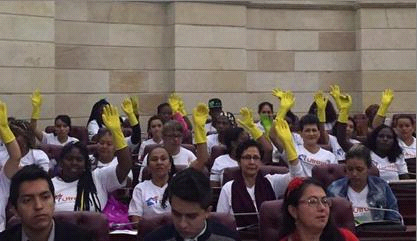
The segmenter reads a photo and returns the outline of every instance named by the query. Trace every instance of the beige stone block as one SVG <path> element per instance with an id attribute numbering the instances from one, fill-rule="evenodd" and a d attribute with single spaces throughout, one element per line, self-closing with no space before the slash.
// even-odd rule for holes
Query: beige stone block
<path id="1" fill-rule="evenodd" d="M 158 2 L 153 3 L 139 2 L 87 2 L 88 14 L 88 21 L 97 22 L 115 23 L 138 24 L 147 24 L 160 25 L 166 23 L 166 9 L 165 4 Z"/>
<path id="2" fill-rule="evenodd" d="M 276 31 L 276 49 L 279 50 L 317 50 L 319 45 L 318 32 L 312 31 Z"/>
<path id="3" fill-rule="evenodd" d="M 56 68 L 72 68 L 95 69 L 130 69 L 134 70 L 141 69 L 152 69 L 157 70 L 164 69 L 165 53 L 165 49 L 159 48 L 144 48 L 122 47 L 103 47 L 81 46 L 66 46 L 58 45 L 56 48 Z"/>
<path id="4" fill-rule="evenodd" d="M 66 93 L 92 93 L 109 92 L 109 72 L 100 70 L 75 70 L 55 69 L 55 84 L 57 92 Z"/>
<path id="5" fill-rule="evenodd" d="M 346 30 L 344 31 L 354 30 L 354 12 L 347 10 L 305 10 L 283 9 L 247 9 L 247 28 L 264 29 L 290 29 L 307 30 L 311 29 L 322 30 Z"/>
<path id="6" fill-rule="evenodd" d="M 295 52 L 295 70 L 298 71 L 353 71 L 359 69 L 359 60 L 357 52 L 351 52 L 339 51 L 337 52 Z"/>
<path id="7" fill-rule="evenodd" d="M 109 45 L 109 24 L 97 23 L 78 22 L 70 21 L 55 21 L 55 32 L 56 30 L 55 39 L 56 43 L 61 44 L 71 44 L 94 45 Z"/>
<path id="8" fill-rule="evenodd" d="M 55 49 L 53 43 L 40 43 L 22 42 L 4 41 L 0 41 L 0 66 L 14 66 L 37 67 L 54 67 L 54 61 Z"/>
<path id="9" fill-rule="evenodd" d="M 38 89 L 43 93 L 54 92 L 55 90 L 54 72 L 55 70 L 51 68 L 0 68 L 0 92 L 9 93 L 30 93 L 36 89 Z"/>
<path id="10" fill-rule="evenodd" d="M 361 76 L 362 74 L 362 85 L 363 91 L 382 91 L 385 89 L 390 88 L 396 91 L 416 91 L 416 70 L 411 70 L 409 71 L 362 71 Z M 394 96 L 397 96 L 396 92 Z"/>
<path id="11" fill-rule="evenodd" d="M 47 17 L 24 16 L 14 15 L 0 14 L 0 38 L 3 39 L 17 40 L 36 41 L 54 41 L 54 19 Z"/>
<path id="12" fill-rule="evenodd" d="M 140 107 L 139 105 L 140 110 L 140 114 L 149 115 L 155 115 L 157 112 L 157 106 L 162 103 L 167 102 L 168 97 L 170 93 L 146 93 L 142 94 L 138 95 L 140 101 Z"/>
<path id="13" fill-rule="evenodd" d="M 247 38 L 247 49 L 250 50 L 276 50 L 276 31 L 270 30 L 248 29 L 246 30 Z"/>
<path id="14" fill-rule="evenodd" d="M 149 87 L 149 73 L 146 71 L 110 71 L 110 92 L 141 92 L 148 91 Z"/>
<path id="15" fill-rule="evenodd" d="M 208 25 L 235 26 L 246 26 L 246 7 L 239 5 L 217 4 L 206 3 L 176 2 L 174 8 L 175 14 L 174 20 L 176 24 L 185 24 Z"/>
<path id="16" fill-rule="evenodd" d="M 175 25 L 175 46 L 186 47 L 203 47 L 226 48 L 246 48 L 246 33 L 245 28 L 239 27 L 213 26 L 205 26 L 183 25 Z"/>
<path id="17" fill-rule="evenodd" d="M 355 32 L 319 32 L 319 50 L 321 51 L 344 50 L 346 51 L 351 50 L 355 50 L 356 40 Z"/>
<path id="18" fill-rule="evenodd" d="M 360 75 L 360 73 L 356 71 L 344 72 L 335 71 L 335 72 L 331 71 L 333 72 L 319 72 L 319 88 L 322 90 L 327 92 L 330 91 L 330 85 L 337 85 L 341 88 L 342 92 L 360 92 L 362 89 Z"/>
<path id="19" fill-rule="evenodd" d="M 265 71 L 294 71 L 294 52 L 284 51 L 248 51 L 248 69 L 252 70 Z M 249 58 L 253 58 L 250 61 Z"/>
<path id="20" fill-rule="evenodd" d="M 130 46 L 153 47 L 158 47 L 167 46 L 167 43 L 164 38 L 166 37 L 165 30 L 165 26 L 149 25 L 142 25 L 120 24 L 109 24 L 109 44 L 113 46 Z"/>
<path id="21" fill-rule="evenodd" d="M 389 111 L 391 113 L 415 113 L 416 107 L 416 95 L 415 91 L 409 91 L 407 92 L 395 92 L 395 97 L 393 101 L 390 106 Z M 381 96 L 381 92 L 363 92 L 363 107 L 364 109 L 368 106 L 372 104 L 379 103 L 380 101 Z"/>
<path id="22" fill-rule="evenodd" d="M 31 99 L 32 92 L 25 94 L 19 93 L 21 94 L 0 93 L 2 101 L 6 103 L 8 110 L 8 117 L 14 117 L 18 119 L 22 119 L 29 120 L 32 112 Z M 51 94 L 43 93 L 42 95 L 43 99 L 41 111 L 41 119 L 50 118 L 55 118 L 55 109 L 56 107 L 54 103 L 55 95 Z"/>
<path id="23" fill-rule="evenodd" d="M 175 79 L 174 75 L 175 75 L 174 71 L 148 71 L 149 75 L 149 92 L 173 92 L 174 90 Z"/>
<path id="24" fill-rule="evenodd" d="M 24 15 L 41 16 L 54 17 L 55 15 L 55 1 L 0 1 L 0 13 L 15 14 Z"/>
<path id="25" fill-rule="evenodd" d="M 220 98 L 222 101 L 223 111 L 231 112 L 235 114 L 239 112 L 240 108 L 246 106 L 247 97 L 247 93 L 229 93 L 226 92 L 222 93 L 180 93 L 185 103 L 188 112 L 191 113 L 192 108 L 194 108 L 199 102 L 208 103 L 208 99 L 215 98 Z"/>
<path id="26" fill-rule="evenodd" d="M 246 91 L 246 73 L 243 71 L 211 71 L 177 70 L 175 73 L 175 90 L 182 92 L 224 92 L 242 92 Z"/>
<path id="27" fill-rule="evenodd" d="M 367 50 L 365 51 L 361 51 L 361 56 L 362 70 L 416 70 L 416 54 L 415 50 L 383 50 L 379 51 L 375 50 Z"/>
<path id="28" fill-rule="evenodd" d="M 362 29 L 367 28 L 409 28 L 416 29 L 416 12 L 415 8 L 389 8 L 385 9 L 359 9 L 360 15 L 360 25 Z"/>
<path id="29" fill-rule="evenodd" d="M 416 29 L 362 29 L 361 32 L 361 49 L 416 49 Z"/>
<path id="30" fill-rule="evenodd" d="M 319 84 L 319 72 L 247 72 L 247 91 L 262 92 L 267 92 L 272 95 L 272 89 L 279 88 L 285 90 L 290 90 L 294 92 L 303 91 L 310 91 L 313 89 L 317 89 Z"/>
<path id="31" fill-rule="evenodd" d="M 182 48 L 179 47 L 175 49 L 175 69 L 187 69 L 210 70 L 246 70 L 246 51 L 242 49 L 226 49 L 204 48 Z"/>
<path id="32" fill-rule="evenodd" d="M 87 21 L 87 17 L 88 13 L 87 8 L 87 1 L 83 0 L 83 1 L 70 0 L 72 1 L 65 0 L 61 0 L 59 1 L 55 1 L 55 19 L 58 20 L 68 20 L 83 21 Z"/>

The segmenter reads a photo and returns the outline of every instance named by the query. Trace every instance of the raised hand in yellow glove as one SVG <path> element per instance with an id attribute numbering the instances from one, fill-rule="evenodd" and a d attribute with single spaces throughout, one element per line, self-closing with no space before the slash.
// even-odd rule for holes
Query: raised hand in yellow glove
<path id="1" fill-rule="evenodd" d="M 331 89 L 329 93 L 330 93 L 330 94 L 333 98 L 335 101 L 337 108 L 340 109 L 340 102 L 339 97 L 341 94 L 340 87 L 337 85 L 330 85 L 330 89 Z"/>
<path id="2" fill-rule="evenodd" d="M 276 118 L 280 118 L 284 119 L 288 111 L 294 106 L 295 102 L 295 98 L 292 92 L 290 91 L 283 93 L 280 103 L 280 108 L 276 117 Z"/>
<path id="3" fill-rule="evenodd" d="M 134 112 L 134 110 L 132 100 L 131 98 L 125 98 L 121 106 L 123 110 L 128 118 L 129 122 L 132 127 L 138 124 L 139 123 Z"/>
<path id="4" fill-rule="evenodd" d="M 182 100 L 182 98 L 178 95 L 174 93 L 172 94 L 171 94 L 168 100 L 168 102 L 172 110 L 173 114 L 180 113 L 180 103 Z"/>
<path id="5" fill-rule="evenodd" d="M 193 115 L 194 135 L 195 143 L 198 144 L 207 142 L 206 130 L 205 129 L 205 124 L 207 120 L 208 116 L 209 110 L 207 105 L 203 103 L 199 103 L 193 110 Z"/>
<path id="6" fill-rule="evenodd" d="M 10 128 L 8 124 L 8 120 L 7 107 L 5 103 L 0 101 L 0 136 L 4 143 L 7 144 L 15 140 L 15 137 Z"/>
<path id="7" fill-rule="evenodd" d="M 34 119 L 38 120 L 40 117 L 41 107 L 42 101 L 42 97 L 39 90 L 38 89 L 34 91 L 31 98 L 32 102 L 32 114 L 31 118 Z"/>
<path id="8" fill-rule="evenodd" d="M 116 107 L 112 105 L 107 105 L 103 107 L 103 111 L 102 118 L 105 125 L 110 131 L 112 133 L 114 144 L 116 151 L 124 148 L 127 147 L 127 144 L 121 128 L 121 125 L 119 116 L 118 111 Z"/>
<path id="9" fill-rule="evenodd" d="M 314 100 L 316 104 L 317 108 L 317 116 L 319 120 L 321 123 L 325 123 L 326 121 L 326 107 L 328 100 L 329 99 L 325 96 L 324 95 L 322 91 L 317 91 L 314 96 Z"/>
<path id="10" fill-rule="evenodd" d="M 298 157 L 297 152 L 295 147 L 290 129 L 288 123 L 282 118 L 277 118 L 274 122 L 274 127 L 277 134 L 279 138 L 283 144 L 285 149 L 288 161 L 293 161 L 297 159 Z"/>
<path id="11" fill-rule="evenodd" d="M 136 96 L 130 96 L 130 99 L 132 103 L 133 111 L 136 116 L 139 116 L 139 98 Z"/>
<path id="12" fill-rule="evenodd" d="M 349 111 L 352 105 L 352 99 L 350 95 L 348 94 L 341 95 L 343 94 L 341 94 L 338 99 L 339 99 L 340 106 L 339 111 L 338 122 L 343 123 L 347 123 L 349 115 Z"/>
<path id="13" fill-rule="evenodd" d="M 378 110 L 377 115 L 384 117 L 386 116 L 386 111 L 387 113 L 388 108 L 392 102 L 394 97 L 393 91 L 390 89 L 385 89 L 382 93 L 382 95 L 379 109 Z"/>
<path id="14" fill-rule="evenodd" d="M 253 120 L 253 114 L 251 110 L 246 107 L 244 107 L 240 109 L 240 114 L 242 118 L 243 119 L 238 119 L 237 121 L 245 130 L 249 132 L 253 139 L 257 140 L 259 138 L 263 135 L 263 133 L 255 124 Z"/>
<path id="15" fill-rule="evenodd" d="M 274 88 L 272 91 L 272 95 L 276 96 L 278 99 L 281 99 L 283 95 L 283 94 L 286 92 L 279 88 Z"/>

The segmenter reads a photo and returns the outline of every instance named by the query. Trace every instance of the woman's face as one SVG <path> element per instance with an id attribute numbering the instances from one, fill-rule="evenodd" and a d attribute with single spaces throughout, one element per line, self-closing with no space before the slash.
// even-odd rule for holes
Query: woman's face
<path id="1" fill-rule="evenodd" d="M 162 134 L 162 127 L 163 125 L 162 120 L 158 119 L 155 119 L 151 121 L 150 126 L 150 132 L 152 136 L 152 137 L 156 138 L 155 137 L 161 138 Z"/>
<path id="2" fill-rule="evenodd" d="M 163 122 L 166 122 L 172 119 L 172 109 L 168 106 L 164 106 L 163 108 L 162 106 L 160 113 L 157 113 L 163 118 Z"/>
<path id="3" fill-rule="evenodd" d="M 113 146 L 113 141 L 112 137 L 110 133 L 106 133 L 99 139 L 98 144 L 98 152 L 99 158 L 101 161 L 104 160 L 108 160 L 113 158 L 115 151 L 114 144 Z"/>
<path id="4" fill-rule="evenodd" d="M 327 201 L 326 193 L 321 187 L 314 185 L 309 185 L 304 191 L 304 192 L 300 199 L 297 207 L 290 205 L 288 208 L 288 210 L 291 215 L 296 221 L 296 228 L 303 228 L 303 230 L 309 230 L 312 232 L 321 232 L 324 228 L 327 225 L 330 211 L 329 202 L 325 202 Z"/>
<path id="5" fill-rule="evenodd" d="M 376 137 L 376 149 L 380 151 L 382 151 L 386 153 L 391 150 L 392 147 L 394 143 L 394 135 L 393 131 L 389 128 L 382 128 L 378 133 Z"/>
<path id="6" fill-rule="evenodd" d="M 79 149 L 75 147 L 73 147 L 70 152 L 67 153 L 64 157 L 60 165 L 61 165 L 62 171 L 62 178 L 68 180 L 75 181 L 73 180 L 78 180 L 82 174 L 85 170 L 85 165 L 86 161 L 84 157 Z"/>
<path id="7" fill-rule="evenodd" d="M 364 187 L 367 183 L 368 172 L 368 168 L 366 164 L 366 160 L 361 159 L 354 157 L 356 158 L 347 159 L 346 162 L 346 174 L 349 180 L 349 185 L 353 187 Z"/>
<path id="8" fill-rule="evenodd" d="M 253 146 L 252 146 L 244 150 L 240 159 L 239 163 L 243 176 L 251 177 L 256 176 L 257 173 L 261 164 L 261 158 L 260 153 L 257 147 Z"/>
<path id="9" fill-rule="evenodd" d="M 54 125 L 55 130 L 55 134 L 60 138 L 66 138 L 68 136 L 70 129 L 70 127 L 63 121 L 59 119 L 58 118 L 55 122 L 55 127 Z"/>
<path id="10" fill-rule="evenodd" d="M 348 120 L 347 123 L 346 130 L 346 134 L 348 138 L 352 137 L 354 130 L 354 123 L 350 120 Z"/>
<path id="11" fill-rule="evenodd" d="M 148 164 L 148 168 L 149 168 L 153 178 L 159 177 L 163 177 L 168 176 L 169 172 L 171 168 L 171 163 L 170 161 L 168 152 L 163 148 L 158 147 L 153 150 L 152 151 L 149 155 Z"/>
<path id="12" fill-rule="evenodd" d="M 414 132 L 414 127 L 410 119 L 408 118 L 399 118 L 401 119 L 397 119 L 397 122 L 396 129 L 402 140 L 407 139 L 411 137 L 413 132 Z"/>
<path id="13" fill-rule="evenodd" d="M 230 128 L 231 124 L 230 126 L 230 122 L 229 119 L 225 116 L 222 115 L 218 116 L 215 123 L 216 123 L 215 129 L 216 127 L 217 132 L 222 132 L 229 128 Z"/>
<path id="14" fill-rule="evenodd" d="M 302 130 L 300 134 L 302 138 L 304 143 L 307 145 L 316 145 L 318 142 L 320 135 L 320 133 L 317 125 L 315 124 L 307 124 L 305 125 L 304 125 Z"/>
<path id="15" fill-rule="evenodd" d="M 271 106 L 265 105 L 264 104 L 259 113 L 259 115 L 261 115 L 267 116 L 271 119 L 273 119 L 273 113 L 271 108 L 269 107 Z"/>

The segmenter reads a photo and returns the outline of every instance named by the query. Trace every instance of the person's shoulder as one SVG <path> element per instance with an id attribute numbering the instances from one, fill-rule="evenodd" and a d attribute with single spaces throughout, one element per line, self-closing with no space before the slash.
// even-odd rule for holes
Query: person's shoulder
<path id="1" fill-rule="evenodd" d="M 45 157 L 49 159 L 47 155 L 43 150 L 39 149 L 32 149 L 33 154 L 38 157 Z"/>
<path id="2" fill-rule="evenodd" d="M 54 220 L 55 222 L 55 240 L 58 241 L 70 240 L 85 241 L 93 240 L 91 234 L 92 233 L 87 232 L 76 225 L 71 223 L 60 220 Z"/>
<path id="3" fill-rule="evenodd" d="M 368 181 L 374 183 L 372 184 L 378 185 L 389 186 L 387 182 L 383 179 L 380 177 L 376 176 L 368 175 Z"/>
<path id="4" fill-rule="evenodd" d="M 19 224 L 12 227 L 1 232 L 0 233 L 0 240 L 15 241 L 21 241 L 21 234 L 22 228 L 21 224 Z"/>
<path id="5" fill-rule="evenodd" d="M 345 240 L 346 241 L 359 241 L 359 240 L 350 230 L 343 228 L 338 228 L 339 232 L 341 233 Z"/>
<path id="6" fill-rule="evenodd" d="M 171 223 L 170 225 L 166 225 L 151 232 L 146 235 L 145 236 L 143 240 L 146 241 L 153 241 L 157 240 L 161 241 L 166 240 L 175 240 L 175 236 L 176 232 L 175 228 Z"/>
<path id="7" fill-rule="evenodd" d="M 238 235 L 236 231 L 231 229 L 220 223 L 209 219 L 207 222 L 208 228 L 208 230 L 212 236 L 217 236 L 216 240 L 219 240 L 220 237 L 222 237 L 222 240 L 238 240 Z M 224 239 L 227 238 L 229 239 Z"/>

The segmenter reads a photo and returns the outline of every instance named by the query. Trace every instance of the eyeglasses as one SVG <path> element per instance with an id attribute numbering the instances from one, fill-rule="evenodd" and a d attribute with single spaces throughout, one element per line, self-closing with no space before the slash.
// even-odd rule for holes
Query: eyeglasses
<path id="1" fill-rule="evenodd" d="M 248 155 L 244 155 L 246 156 L 242 156 L 241 159 L 244 160 L 250 161 L 251 160 L 258 161 L 262 158 L 260 156 L 254 155 L 255 156 Z"/>
<path id="2" fill-rule="evenodd" d="M 310 207 L 319 207 L 320 204 L 324 206 L 325 207 L 331 207 L 331 201 L 326 197 L 324 197 L 320 199 L 316 197 L 311 197 L 306 200 L 299 200 L 299 203 L 305 203 Z"/>

